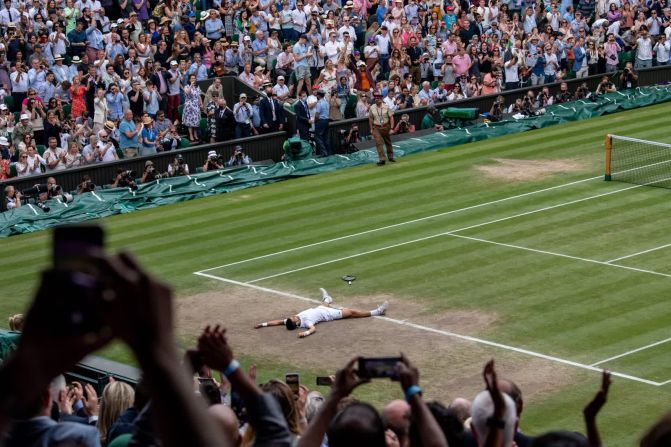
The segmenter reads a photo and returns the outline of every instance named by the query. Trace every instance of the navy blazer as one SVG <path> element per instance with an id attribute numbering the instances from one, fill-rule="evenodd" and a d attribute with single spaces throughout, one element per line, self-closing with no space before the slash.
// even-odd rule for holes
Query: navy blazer
<path id="1" fill-rule="evenodd" d="M 58 423 L 46 416 L 40 416 L 30 419 L 17 421 L 13 422 L 9 432 L 4 440 L 5 447 L 23 447 L 27 446 L 36 447 L 47 447 L 53 445 L 78 445 L 90 447 L 97 447 L 101 445 L 97 428 L 78 423 L 68 422 L 62 422 Z"/>
<path id="2" fill-rule="evenodd" d="M 260 102 L 259 107 L 259 112 L 261 120 L 261 124 L 267 124 L 272 127 L 274 125 L 285 124 L 285 119 L 284 108 L 278 101 L 271 98 L 264 97 Z M 272 119 L 272 112 L 271 101 L 275 102 L 274 103 L 275 109 L 275 120 Z"/>

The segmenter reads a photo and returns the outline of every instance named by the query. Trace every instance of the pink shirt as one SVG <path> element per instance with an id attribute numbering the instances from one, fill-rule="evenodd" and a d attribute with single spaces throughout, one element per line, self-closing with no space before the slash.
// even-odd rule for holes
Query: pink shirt
<path id="1" fill-rule="evenodd" d="M 444 55 L 454 55 L 456 52 L 457 47 L 457 43 L 455 42 L 451 42 L 448 40 L 442 44 L 441 48 L 443 52 Z"/>
<path id="2" fill-rule="evenodd" d="M 467 74 L 471 64 L 471 58 L 467 53 L 462 55 L 458 55 L 453 57 L 452 61 L 454 68 L 454 73 L 456 76 L 460 76 L 464 74 Z"/>

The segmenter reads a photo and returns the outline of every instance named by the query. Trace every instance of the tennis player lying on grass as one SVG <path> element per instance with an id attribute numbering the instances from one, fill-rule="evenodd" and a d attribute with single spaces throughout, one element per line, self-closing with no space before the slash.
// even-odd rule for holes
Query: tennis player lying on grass
<path id="1" fill-rule="evenodd" d="M 286 319 L 280 320 L 272 320 L 256 324 L 255 329 L 272 326 L 279 326 L 283 325 L 289 330 L 293 330 L 299 327 L 308 330 L 299 332 L 299 338 L 307 337 L 316 331 L 315 326 L 319 323 L 342 319 L 355 318 L 361 318 L 384 315 L 389 305 L 388 301 L 386 301 L 375 309 L 371 311 L 365 311 L 346 308 L 339 309 L 331 307 L 333 300 L 323 288 L 320 288 L 324 305 L 309 309 Z"/>

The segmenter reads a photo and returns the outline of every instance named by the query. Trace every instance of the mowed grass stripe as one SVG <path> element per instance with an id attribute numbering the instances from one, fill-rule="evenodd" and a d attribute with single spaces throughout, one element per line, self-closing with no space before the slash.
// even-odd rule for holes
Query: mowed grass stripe
<path id="1" fill-rule="evenodd" d="M 619 241 L 618 225 L 620 221 L 640 220 L 642 209 L 650 210 L 653 216 L 662 196 L 650 197 L 649 188 L 640 187 L 586 201 L 552 209 L 484 227 L 466 233 L 499 242 L 507 242 L 539 249 L 552 251 L 560 248 L 573 249 L 584 257 L 596 259 L 609 259 L 610 246 L 605 243 L 604 239 L 611 243 Z M 575 254 L 574 250 L 569 252 L 559 250 L 560 253 Z M 638 208 L 647 203 L 649 208 Z"/>

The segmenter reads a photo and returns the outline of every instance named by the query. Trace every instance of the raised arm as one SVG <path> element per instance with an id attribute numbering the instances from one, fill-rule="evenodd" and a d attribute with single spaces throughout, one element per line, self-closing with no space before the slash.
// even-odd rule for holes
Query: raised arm
<path id="1" fill-rule="evenodd" d="M 609 389 L 611 382 L 611 376 L 609 372 L 604 370 L 602 374 L 602 380 L 601 387 L 592 400 L 586 406 L 583 411 L 586 426 L 588 441 L 590 447 L 602 447 L 601 437 L 596 422 L 596 417 L 603 406 L 606 403 Z"/>

